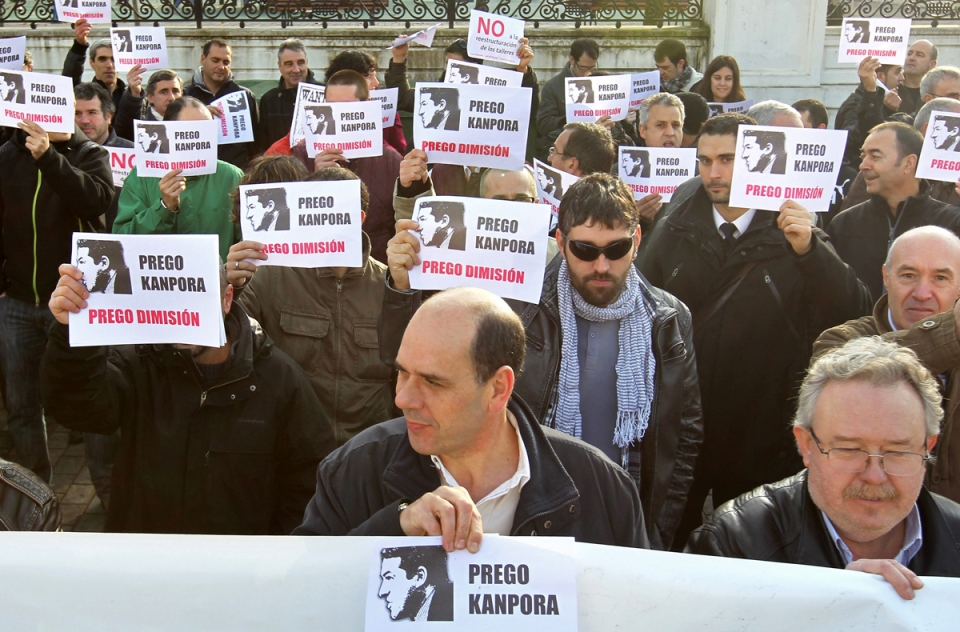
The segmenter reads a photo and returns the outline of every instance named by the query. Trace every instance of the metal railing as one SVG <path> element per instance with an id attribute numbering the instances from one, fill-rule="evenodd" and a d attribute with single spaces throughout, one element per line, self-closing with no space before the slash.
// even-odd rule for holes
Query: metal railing
<path id="1" fill-rule="evenodd" d="M 113 0 L 113 18 L 116 23 L 127 22 L 167 23 L 194 22 L 199 29 L 205 21 L 235 21 L 240 23 L 279 22 L 282 27 L 303 23 L 319 23 L 325 28 L 331 24 L 355 24 L 367 27 L 380 23 L 405 23 L 408 29 L 413 22 L 447 22 L 452 29 L 455 23 L 468 21 L 472 8 L 527 20 L 536 28 L 542 23 L 567 23 L 577 26 L 601 23 L 614 23 L 618 28 L 624 23 L 639 23 L 657 26 L 681 24 L 701 26 L 702 0 L 344 0 Z M 38 24 L 55 22 L 54 3 L 65 0 L 0 0 L 0 24 L 28 24 L 35 29 Z"/>
<path id="2" fill-rule="evenodd" d="M 831 0 L 828 5 L 827 25 L 840 25 L 843 18 L 852 17 L 899 18 L 909 18 L 915 20 L 930 21 L 931 26 L 937 27 L 940 22 L 955 22 L 960 21 L 960 2 L 952 0 Z"/>

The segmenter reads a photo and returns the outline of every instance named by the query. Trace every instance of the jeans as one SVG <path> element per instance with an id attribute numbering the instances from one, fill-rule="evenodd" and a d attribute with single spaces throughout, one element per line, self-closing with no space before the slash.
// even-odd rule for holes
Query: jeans
<path id="1" fill-rule="evenodd" d="M 5 382 L 5 402 L 8 413 L 8 427 L 13 439 L 18 463 L 30 469 L 46 483 L 51 483 L 52 469 L 48 450 L 46 429 L 41 406 L 39 385 L 41 360 L 46 346 L 48 329 L 55 319 L 46 304 L 38 307 L 28 303 L 5 296 L 0 298 L 0 364 Z"/>

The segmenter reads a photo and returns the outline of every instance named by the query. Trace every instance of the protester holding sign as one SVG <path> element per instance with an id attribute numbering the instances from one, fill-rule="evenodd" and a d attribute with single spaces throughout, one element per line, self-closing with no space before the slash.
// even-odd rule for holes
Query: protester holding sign
<path id="1" fill-rule="evenodd" d="M 185 177 L 181 174 L 182 168 L 174 168 L 161 177 L 141 177 L 136 166 L 127 178 L 120 195 L 117 218 L 112 232 L 132 234 L 218 234 L 221 257 L 226 258 L 229 248 L 236 240 L 236 229 L 230 217 L 231 206 L 230 195 L 242 175 L 240 169 L 218 159 L 215 174 Z M 212 121 L 212 116 L 204 104 L 190 97 L 184 97 L 167 106 L 165 120 L 194 121 Z"/>
<path id="2" fill-rule="evenodd" d="M 280 77 L 277 87 L 270 89 L 261 97 L 258 108 L 259 118 L 259 127 L 255 136 L 261 149 L 266 149 L 289 132 L 293 118 L 298 86 L 302 82 L 316 85 L 318 81 L 313 71 L 308 68 L 308 59 L 304 45 L 297 39 L 288 39 L 281 43 L 277 52 Z"/>
<path id="3" fill-rule="evenodd" d="M 709 102 L 716 103 L 726 102 L 730 103 L 746 101 L 746 96 L 740 84 L 740 69 L 734 57 L 726 55 L 722 55 L 713 59 L 707 67 L 701 80 L 690 90 L 701 95 Z"/>
<path id="4" fill-rule="evenodd" d="M 82 82 L 82 77 L 84 70 L 84 62 L 89 52 L 89 64 L 95 75 L 93 81 L 104 87 L 111 96 L 116 110 L 120 109 L 120 104 L 126 85 L 118 76 L 113 56 L 111 41 L 107 39 L 101 39 L 89 44 L 89 34 L 93 26 L 83 18 L 74 23 L 75 39 L 65 58 L 62 74 L 72 78 L 75 86 Z"/>
<path id="5" fill-rule="evenodd" d="M 114 123 L 114 128 L 119 136 L 128 140 L 134 141 L 134 120 L 157 121 L 163 120 L 168 105 L 182 96 L 182 81 L 173 70 L 159 70 L 152 73 L 144 89 L 140 86 L 145 69 L 134 67 L 127 75 L 129 85 L 123 93 Z"/>
<path id="6" fill-rule="evenodd" d="M 600 49 L 597 42 L 591 39 L 577 39 L 571 45 L 569 58 L 563 70 L 544 84 L 541 96 L 541 107 L 537 114 L 536 122 L 538 134 L 537 157 L 541 160 L 547 160 L 548 150 L 563 130 L 567 122 L 565 105 L 567 92 L 566 79 L 572 77 L 578 78 L 589 77 L 598 70 Z"/>
<path id="7" fill-rule="evenodd" d="M 399 372 L 395 402 L 406 416 L 367 429 L 324 461 L 317 473 L 318 488 L 295 535 L 443 535 L 444 550 L 480 550 L 482 534 L 572 536 L 579 541 L 635 547 L 649 547 L 636 488 L 629 476 L 580 441 L 542 426 L 520 398 L 511 398 L 525 352 L 523 324 L 504 301 L 481 289 L 461 288 L 444 292 L 426 302 L 411 318 L 395 361 Z M 484 349 L 482 358 L 471 350 Z"/>

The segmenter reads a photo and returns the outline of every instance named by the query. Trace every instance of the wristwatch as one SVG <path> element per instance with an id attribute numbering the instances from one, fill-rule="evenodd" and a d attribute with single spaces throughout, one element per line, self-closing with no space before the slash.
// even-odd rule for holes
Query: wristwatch
<path id="1" fill-rule="evenodd" d="M 409 507 L 410 503 L 405 501 L 402 501 L 398 506 L 398 515 L 404 511 L 405 509 Z"/>
<path id="2" fill-rule="evenodd" d="M 161 206 L 171 212 L 175 214 L 179 212 L 179 205 L 178 207 L 174 209 L 170 209 L 169 206 L 168 208 L 161 197 Z"/>

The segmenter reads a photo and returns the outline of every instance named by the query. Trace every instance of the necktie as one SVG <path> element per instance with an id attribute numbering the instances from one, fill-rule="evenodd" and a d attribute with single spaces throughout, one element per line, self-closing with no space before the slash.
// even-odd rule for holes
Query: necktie
<path id="1" fill-rule="evenodd" d="M 725 256 L 729 255 L 736 241 L 734 234 L 737 230 L 736 226 L 730 222 L 726 222 L 720 225 L 719 229 L 723 236 L 723 247 Z"/>

